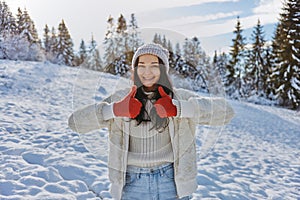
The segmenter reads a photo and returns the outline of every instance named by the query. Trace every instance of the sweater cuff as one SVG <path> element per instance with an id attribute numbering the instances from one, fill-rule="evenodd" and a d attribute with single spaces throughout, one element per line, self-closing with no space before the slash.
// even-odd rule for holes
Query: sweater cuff
<path id="1" fill-rule="evenodd" d="M 180 104 L 178 100 L 172 99 L 172 103 L 176 106 L 177 112 L 177 113 L 176 117 L 180 117 L 181 113 L 181 108 Z"/>
<path id="2" fill-rule="evenodd" d="M 103 119 L 105 120 L 109 120 L 113 118 L 115 118 L 115 116 L 113 110 L 113 103 L 105 105 L 104 105 L 102 109 Z"/>
<path id="3" fill-rule="evenodd" d="M 173 104 L 177 107 L 177 116 L 175 117 L 188 118 L 192 118 L 194 117 L 195 109 L 192 103 L 188 101 L 178 100 L 180 101 L 176 100 L 173 100 Z"/>

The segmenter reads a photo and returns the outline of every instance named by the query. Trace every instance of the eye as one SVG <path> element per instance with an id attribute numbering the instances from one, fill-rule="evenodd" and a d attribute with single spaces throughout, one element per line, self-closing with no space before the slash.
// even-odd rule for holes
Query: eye
<path id="1" fill-rule="evenodd" d="M 151 65 L 150 67 L 155 69 L 160 67 L 158 66 L 160 65 Z"/>

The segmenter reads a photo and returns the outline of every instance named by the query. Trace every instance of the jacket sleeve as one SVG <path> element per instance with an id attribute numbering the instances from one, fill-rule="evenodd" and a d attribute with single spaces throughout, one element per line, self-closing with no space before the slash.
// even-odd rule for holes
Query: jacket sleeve
<path id="1" fill-rule="evenodd" d="M 102 102 L 89 105 L 79 109 L 72 113 L 68 120 L 68 126 L 74 131 L 80 133 L 85 133 L 102 128 L 104 128 L 109 127 L 111 122 L 113 122 L 113 118 L 115 117 L 113 113 L 112 108 L 114 102 L 121 99 L 128 91 L 128 89 L 124 90 L 118 91 L 116 93 L 105 99 Z"/>
<path id="2" fill-rule="evenodd" d="M 217 97 L 202 97 L 191 93 L 187 91 L 182 91 L 178 93 L 180 94 L 177 101 L 179 102 L 174 103 L 178 109 L 177 117 L 188 118 L 192 119 L 196 124 L 211 125 L 216 126 L 220 125 L 224 125 L 230 122 L 234 115 L 233 109 L 229 103 L 223 98 Z"/>
<path id="3" fill-rule="evenodd" d="M 102 102 L 100 103 L 92 104 L 84 107 L 73 112 L 69 118 L 68 123 L 69 127 L 74 131 L 80 133 L 85 133 L 98 129 L 106 127 L 108 127 L 109 123 L 109 120 L 104 120 L 103 113 L 102 114 L 103 107 L 108 106 L 110 105 L 106 102 Z"/>

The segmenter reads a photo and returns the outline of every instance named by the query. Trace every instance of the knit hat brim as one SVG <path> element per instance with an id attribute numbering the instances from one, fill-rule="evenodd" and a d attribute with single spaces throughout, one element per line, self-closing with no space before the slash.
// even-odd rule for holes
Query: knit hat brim
<path id="1" fill-rule="evenodd" d="M 134 55 L 132 59 L 132 69 L 134 69 L 134 66 L 136 61 L 139 56 L 148 54 L 156 56 L 160 58 L 163 62 L 166 68 L 166 71 L 168 74 L 169 70 L 169 51 L 163 47 L 159 44 L 151 43 L 143 45 L 142 46 L 138 48 Z"/>

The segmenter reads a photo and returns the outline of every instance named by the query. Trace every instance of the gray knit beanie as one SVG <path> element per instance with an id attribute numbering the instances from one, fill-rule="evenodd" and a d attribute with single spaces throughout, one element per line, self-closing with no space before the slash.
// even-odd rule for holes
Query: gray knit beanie
<path id="1" fill-rule="evenodd" d="M 166 71 L 168 74 L 169 70 L 169 60 L 168 62 L 169 56 L 169 51 L 163 47 L 159 44 L 151 43 L 147 44 L 146 44 L 139 47 L 135 53 L 132 59 L 132 69 L 134 69 L 134 65 L 136 61 L 137 58 L 142 55 L 149 54 L 154 55 L 160 58 L 163 62 L 166 68 Z"/>

